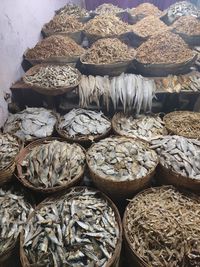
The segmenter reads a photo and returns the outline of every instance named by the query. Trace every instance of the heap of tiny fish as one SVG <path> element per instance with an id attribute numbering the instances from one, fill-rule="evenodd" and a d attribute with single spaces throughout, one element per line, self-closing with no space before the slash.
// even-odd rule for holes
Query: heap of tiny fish
<path id="1" fill-rule="evenodd" d="M 61 117 L 58 127 L 61 130 L 65 132 L 68 136 L 72 137 L 76 137 L 89 136 L 93 137 L 97 135 L 101 135 L 107 133 L 111 127 L 111 125 L 110 121 L 103 116 L 102 112 L 97 112 L 89 110 L 79 109 L 74 109 L 65 115 L 65 116 Z"/>
<path id="2" fill-rule="evenodd" d="M 0 170 L 4 169 L 6 167 L 12 163 L 17 155 L 20 149 L 20 146 L 18 141 L 17 138 L 9 134 L 0 134 Z"/>
<path id="3" fill-rule="evenodd" d="M 60 142 L 55 140 L 47 143 L 39 145 L 33 148 L 30 153 L 28 153 L 21 164 L 22 168 L 22 174 L 24 178 L 30 182 L 33 186 L 41 188 L 47 188 L 59 186 L 63 186 L 81 174 L 84 168 L 85 160 L 85 156 L 84 152 L 81 147 L 75 144 L 69 144 L 65 142 Z"/>
<path id="4" fill-rule="evenodd" d="M 111 78 L 107 76 L 102 77 L 98 76 L 95 77 L 90 75 L 85 77 L 83 74 L 79 86 L 79 105 L 84 108 L 88 107 L 90 103 L 96 103 L 99 108 L 100 104 L 100 99 L 102 96 L 103 101 L 107 108 L 107 111 L 109 108 L 109 103 L 111 98 L 113 105 L 115 111 L 121 102 L 122 103 L 124 111 L 128 111 L 135 110 L 138 114 L 141 110 L 146 111 L 151 111 L 152 105 L 152 100 L 155 94 L 156 88 L 154 80 L 145 78 L 140 75 L 128 74 L 122 73 L 120 76 Z"/>
<path id="5" fill-rule="evenodd" d="M 116 220 L 114 211 L 109 204 L 106 199 L 102 198 L 98 191 L 91 190 L 91 189 L 84 188 L 77 190 L 73 189 L 68 193 L 58 199 L 47 200 L 40 209 L 36 210 L 32 217 L 29 221 L 24 230 L 23 248 L 30 264 L 36 266 L 55 266 L 60 267 L 64 266 L 85 267 L 92 267 L 96 266 L 105 267 L 109 259 L 113 256 L 119 236 L 119 226 Z"/>
<path id="6" fill-rule="evenodd" d="M 23 140 L 30 140 L 34 138 L 41 138 L 51 136 L 54 130 L 54 127 L 56 123 L 56 118 L 52 111 L 48 110 L 44 108 L 29 108 L 27 107 L 26 109 L 18 113 L 14 114 L 9 114 L 8 118 L 5 124 L 3 129 L 4 133 L 9 133 L 14 135 L 18 137 Z"/>
<path id="7" fill-rule="evenodd" d="M 0 193 L 0 246 L 0 254 L 4 253 L 6 251 L 12 246 L 14 245 L 18 238 L 19 234 L 22 230 L 23 229 L 29 215 L 33 210 L 31 206 L 27 201 L 23 195 L 22 193 L 16 192 L 12 189 L 8 190 L 0 188 Z"/>
<path id="8" fill-rule="evenodd" d="M 144 143 L 135 140 L 131 138 L 121 137 L 110 137 L 112 138 L 107 138 L 93 145 L 88 151 L 86 155 L 87 161 L 89 167 L 93 172 L 101 177 L 106 179 L 110 179 L 116 181 L 129 181 L 141 178 L 146 176 L 156 169 L 158 161 L 157 154 Z"/>
<path id="9" fill-rule="evenodd" d="M 189 36 L 200 36 L 200 20 L 193 16 L 183 16 L 181 17 L 173 23 L 172 27 L 175 32 L 177 33 L 181 33 L 185 34 Z"/>
<path id="10" fill-rule="evenodd" d="M 143 115 L 135 116 L 127 116 L 122 113 L 119 113 L 115 114 L 112 120 L 112 125 L 114 130 L 120 135 L 134 138 L 138 138 L 148 142 L 155 138 L 156 138 L 163 135 L 165 131 L 164 124 L 164 123 L 160 117 L 161 116 L 147 116 Z"/>
<path id="11" fill-rule="evenodd" d="M 27 84 L 34 86 L 49 88 L 59 88 L 64 87 L 75 86 L 79 80 L 79 76 L 78 71 L 74 68 L 68 65 L 47 65 L 45 66 L 41 66 L 31 74 L 27 74 L 23 77 L 23 81 Z"/>
<path id="12" fill-rule="evenodd" d="M 100 5 L 95 9 L 95 13 L 100 14 L 116 14 L 123 11 L 123 9 L 117 6 L 110 3 L 105 3 L 101 5 Z"/>
<path id="13" fill-rule="evenodd" d="M 141 18 L 151 15 L 156 16 L 160 16 L 162 15 L 162 11 L 160 10 L 154 5 L 150 3 L 142 3 L 135 8 L 130 9 L 130 14 L 135 16 L 139 16 L 137 17 Z"/>
<path id="14" fill-rule="evenodd" d="M 200 243 L 199 239 L 200 233 L 200 198 L 194 195 L 190 195 L 179 192 L 174 187 L 162 187 L 158 188 L 153 188 L 133 198 L 126 210 L 125 225 L 125 231 L 131 244 L 131 248 L 138 254 L 145 263 L 145 266 L 162 267 L 170 266 L 171 267 L 184 267 L 200 266 Z"/>
<path id="15" fill-rule="evenodd" d="M 89 15 L 88 11 L 85 9 L 77 5 L 70 3 L 67 4 L 63 7 L 56 11 L 56 14 L 61 15 L 59 14 L 64 14 L 73 16 L 78 17 L 85 17 Z"/>
<path id="16" fill-rule="evenodd" d="M 186 16 L 190 15 L 194 17 L 196 17 L 200 16 L 200 12 L 199 12 L 198 8 L 189 1 L 179 1 L 169 7 L 166 11 L 167 15 L 166 13 L 169 22 L 172 23 L 177 19 L 182 16 Z"/>
<path id="17" fill-rule="evenodd" d="M 166 136 L 151 141 L 151 148 L 154 149 L 158 153 L 161 165 L 185 177 L 187 177 L 200 180 L 200 141 L 192 139 L 188 139 L 183 137 L 174 135 L 175 136 Z"/>

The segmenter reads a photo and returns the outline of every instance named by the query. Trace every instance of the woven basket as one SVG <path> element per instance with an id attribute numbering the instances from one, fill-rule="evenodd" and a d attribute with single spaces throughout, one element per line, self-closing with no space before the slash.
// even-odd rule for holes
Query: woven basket
<path id="1" fill-rule="evenodd" d="M 99 192 L 100 195 L 105 199 L 106 199 L 112 208 L 115 214 L 115 217 L 118 223 L 119 229 L 119 236 L 116 247 L 114 253 L 112 257 L 108 262 L 105 267 L 118 267 L 120 256 L 122 241 L 122 228 L 121 219 L 118 211 L 117 208 L 113 202 L 105 195 L 101 192 Z M 20 236 L 20 258 L 22 266 L 23 267 L 31 267 L 31 265 L 28 260 L 25 253 L 23 246 L 24 238 L 23 231 Z M 45 203 L 49 201 L 54 201 L 54 202 L 64 195 L 65 194 L 67 194 L 69 190 L 62 194 L 57 194 L 57 196 L 50 198 L 45 199 L 45 200 L 36 207 L 36 211 L 45 206 Z M 77 187 L 71 188 L 77 191 L 79 191 L 83 189 L 88 187 L 79 187 L 81 186 Z M 34 212 L 30 215 L 29 220 L 34 216 Z"/>
<path id="2" fill-rule="evenodd" d="M 44 138 L 33 142 L 27 146 L 20 152 L 17 163 L 17 172 L 16 176 L 19 181 L 26 187 L 34 191 L 44 195 L 56 193 L 62 191 L 64 191 L 71 187 L 79 184 L 82 180 L 84 174 L 85 168 L 85 166 L 83 166 L 82 171 L 70 181 L 65 184 L 61 186 L 57 186 L 49 188 L 47 188 L 37 187 L 31 184 L 24 176 L 22 172 L 22 168 L 21 164 L 24 159 L 30 152 L 33 148 L 43 144 L 46 144 L 50 142 L 51 141 L 57 140 L 62 142 L 66 142 L 62 139 L 58 138 Z M 80 146 L 83 151 L 85 151 L 84 148 L 83 148 Z"/>
<path id="3" fill-rule="evenodd" d="M 193 35 L 191 36 L 184 33 L 179 32 L 174 29 L 174 30 L 171 31 L 179 35 L 188 45 L 193 46 L 199 46 L 200 44 L 200 35 Z"/>
<path id="4" fill-rule="evenodd" d="M 67 92 L 69 92 L 73 90 L 73 89 L 77 87 L 80 81 L 81 75 L 79 71 L 77 70 L 76 70 L 79 77 L 78 77 L 77 81 L 74 85 L 66 87 L 56 87 L 48 88 L 40 86 L 35 85 L 31 85 L 24 80 L 24 77 L 23 79 L 24 83 L 28 86 L 27 87 L 41 94 L 47 95 L 51 95 L 53 96 L 57 95 L 61 95 Z M 44 67 L 50 65 L 48 64 L 41 64 L 34 66 L 26 72 L 26 75 L 32 75 L 38 71 L 40 67 Z"/>
<path id="5" fill-rule="evenodd" d="M 51 36 L 52 35 L 61 35 L 69 37 L 74 40 L 77 44 L 81 44 L 83 39 L 83 34 L 82 30 L 75 32 L 53 32 L 55 31 L 45 29 L 45 27 L 43 27 L 42 31 L 41 31 L 44 38 L 47 37 Z"/>

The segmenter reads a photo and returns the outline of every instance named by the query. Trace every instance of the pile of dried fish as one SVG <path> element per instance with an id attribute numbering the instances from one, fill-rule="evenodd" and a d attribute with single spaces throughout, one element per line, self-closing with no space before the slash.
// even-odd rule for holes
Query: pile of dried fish
<path id="1" fill-rule="evenodd" d="M 128 32 L 129 28 L 128 24 L 127 24 L 114 15 L 99 15 L 101 16 L 97 16 L 93 19 L 88 22 L 87 23 L 84 28 L 84 31 L 89 34 L 104 37 L 110 37 L 120 35 L 126 32 Z"/>
<path id="2" fill-rule="evenodd" d="M 20 149 L 20 145 L 16 137 L 13 136 L 7 133 L 8 134 L 0 134 L 0 170 L 4 169 L 6 167 L 11 164 L 14 160 Z"/>
<path id="3" fill-rule="evenodd" d="M 130 14 L 136 16 L 143 18 L 144 17 L 151 15 L 156 16 L 160 16 L 162 15 L 162 11 L 160 10 L 154 5 L 150 3 L 143 3 L 139 5 L 136 8 L 130 9 Z"/>
<path id="4" fill-rule="evenodd" d="M 46 31 L 50 31 L 53 33 L 64 32 L 71 33 L 81 31 L 83 28 L 83 24 L 77 20 L 78 19 L 73 16 L 69 16 L 65 14 L 55 15 L 54 17 L 49 23 L 45 24 L 43 30 Z"/>
<path id="5" fill-rule="evenodd" d="M 38 87 L 49 88 L 49 89 L 66 87 L 75 86 L 77 85 L 79 78 L 78 70 L 68 65 L 56 65 L 52 64 L 54 65 L 47 65 L 35 66 L 34 69 L 33 73 L 28 73 L 23 77 L 23 81 L 27 84 Z"/>
<path id="6" fill-rule="evenodd" d="M 115 114 L 112 120 L 112 124 L 114 131 L 121 135 L 134 138 L 138 138 L 146 141 L 150 141 L 155 138 L 158 137 L 162 136 L 165 132 L 164 124 L 162 120 L 159 115 L 151 116 L 140 115 L 138 116 L 127 116 L 122 113 L 119 113 Z"/>
<path id="7" fill-rule="evenodd" d="M 168 266 L 199 266 L 200 262 L 200 243 L 199 239 L 200 231 L 200 200 L 198 196 L 184 194 L 171 187 L 161 187 L 159 188 L 153 188 L 133 198 L 126 210 L 125 225 L 126 234 L 131 244 L 131 248 L 144 260 L 147 266 L 165 267 Z"/>
<path id="8" fill-rule="evenodd" d="M 141 178 L 146 176 L 152 172 L 156 168 L 158 161 L 157 154 L 152 150 L 144 143 L 135 140 L 131 138 L 121 137 L 110 137 L 112 138 L 107 138 L 93 145 L 88 151 L 86 156 L 88 165 L 91 170 L 96 174 L 103 178 L 116 181 L 129 181 Z"/>
<path id="9" fill-rule="evenodd" d="M 84 49 L 80 46 L 73 40 L 70 38 L 66 36 L 57 35 L 53 35 L 49 37 L 44 39 L 37 44 L 34 48 L 28 50 L 26 54 L 26 58 L 31 59 L 47 59 L 53 57 L 70 57 L 75 56 L 80 57 L 80 55 L 84 53 Z"/>
<path id="10" fill-rule="evenodd" d="M 105 3 L 101 5 L 100 5 L 95 9 L 95 13 L 100 14 L 115 14 L 119 13 L 123 11 L 123 9 L 117 6 L 110 3 Z"/>
<path id="11" fill-rule="evenodd" d="M 23 177 L 27 180 L 34 186 L 38 188 L 47 188 L 59 186 L 64 186 L 82 173 L 84 168 L 85 160 L 85 155 L 81 147 L 76 144 L 69 144 L 65 142 L 60 142 L 55 140 L 44 144 L 39 145 L 33 148 L 30 153 L 28 153 L 21 164 L 22 168 L 22 173 Z"/>
<path id="12" fill-rule="evenodd" d="M 161 165 L 167 168 L 172 170 L 177 173 L 182 175 L 182 176 L 196 179 L 200 179 L 200 141 L 192 139 L 188 139 L 183 137 L 174 135 L 175 136 L 167 136 L 153 140 L 152 140 L 151 144 L 151 148 L 156 150 L 159 155 Z"/>
<path id="13" fill-rule="evenodd" d="M 168 28 L 168 26 L 161 21 L 158 17 L 151 15 L 144 18 L 135 24 L 131 26 L 131 31 L 132 31 L 139 36 L 146 38 L 157 34 L 161 32 L 166 31 Z"/>
<path id="14" fill-rule="evenodd" d="M 166 10 L 167 14 L 166 13 L 169 22 L 172 23 L 177 19 L 182 16 L 185 16 L 190 15 L 194 17 L 196 17 L 200 16 L 200 12 L 199 12 L 198 8 L 189 1 L 179 1 L 172 5 Z"/>
<path id="15" fill-rule="evenodd" d="M 58 199 L 47 200 L 40 209 L 36 210 L 26 226 L 24 230 L 23 248 L 30 264 L 36 266 L 58 266 L 56 267 L 68 266 L 87 267 L 98 266 L 102 267 L 107 265 L 108 260 L 112 257 L 120 236 L 120 231 L 114 210 L 109 204 L 107 200 L 97 191 L 85 188 L 81 189 L 73 189 L 68 193 Z"/>
<path id="16" fill-rule="evenodd" d="M 111 127 L 111 125 L 110 121 L 106 118 L 104 116 L 101 112 L 97 112 L 89 110 L 79 109 L 74 109 L 65 115 L 65 116 L 61 117 L 58 127 L 58 129 L 64 131 L 67 136 L 76 138 L 79 137 L 89 136 L 90 138 L 107 133 Z"/>
<path id="17" fill-rule="evenodd" d="M 127 45 L 116 38 L 108 38 L 104 39 L 101 39 L 97 41 L 88 49 L 84 55 L 83 54 L 82 61 L 83 63 L 92 64 L 110 64 L 114 63 L 127 61 L 135 59 L 134 58 L 136 53 L 135 49 L 131 48 L 130 49 Z"/>
<path id="18" fill-rule="evenodd" d="M 9 190 L 6 190 L 1 188 L 0 191 L 0 246 L 0 254 L 4 253 L 6 251 L 14 245 L 18 238 L 19 234 L 22 230 L 23 229 L 29 215 L 33 210 L 30 205 L 21 193 L 17 192 L 16 193 L 13 189 Z"/>
<path id="19" fill-rule="evenodd" d="M 89 104 L 95 102 L 99 108 L 100 104 L 99 103 L 102 96 L 103 101 L 107 108 L 108 111 L 109 107 L 109 102 L 111 98 L 115 111 L 121 102 L 122 103 L 124 111 L 136 110 L 138 114 L 141 110 L 146 111 L 151 111 L 152 104 L 152 100 L 154 96 L 156 89 L 154 81 L 143 77 L 141 75 L 127 74 L 122 73 L 120 76 L 111 78 L 107 76 L 102 77 L 100 76 L 82 76 L 79 86 L 79 98 L 81 107 L 88 107 Z"/>
<path id="20" fill-rule="evenodd" d="M 172 26 L 173 30 L 174 30 L 178 33 L 182 33 L 185 34 L 189 36 L 200 36 L 200 20 L 193 16 L 183 16 L 176 20 Z"/>
<path id="21" fill-rule="evenodd" d="M 18 113 L 14 114 L 9 114 L 9 116 L 4 126 L 3 132 L 8 133 L 9 133 L 14 135 L 18 137 L 23 140 L 30 140 L 34 138 L 41 138 L 51 136 L 54 130 L 54 127 L 56 123 L 56 118 L 52 111 L 48 110 L 44 108 L 26 108 L 26 109 Z"/>
<path id="22" fill-rule="evenodd" d="M 183 111 L 176 111 L 168 114 L 164 117 L 164 121 L 168 130 L 173 133 L 175 133 L 181 136 L 183 136 L 189 138 L 200 138 L 200 113 L 195 112 Z"/>
<path id="23" fill-rule="evenodd" d="M 181 37 L 176 34 L 166 31 L 151 37 L 138 48 L 137 51 L 136 59 L 140 62 L 144 64 L 171 64 L 182 63 L 186 62 L 190 60 L 194 57 L 194 53 L 188 47 Z"/>
<path id="24" fill-rule="evenodd" d="M 77 17 L 81 18 L 79 17 L 84 17 L 89 16 L 89 14 L 87 10 L 77 5 L 70 3 L 67 4 L 63 7 L 56 11 L 56 14 L 61 15 L 59 14 L 64 14 L 73 16 Z"/>

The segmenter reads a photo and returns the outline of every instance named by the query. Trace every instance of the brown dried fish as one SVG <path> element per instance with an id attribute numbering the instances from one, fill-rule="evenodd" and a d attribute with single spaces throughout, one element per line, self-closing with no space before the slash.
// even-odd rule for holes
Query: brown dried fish
<path id="1" fill-rule="evenodd" d="M 89 14 L 87 10 L 83 8 L 78 5 L 72 4 L 73 3 L 69 3 L 67 4 L 63 7 L 56 11 L 57 16 L 58 15 L 63 14 L 74 16 L 80 18 L 80 17 L 84 17 L 89 16 Z"/>
<path id="2" fill-rule="evenodd" d="M 160 10 L 154 5 L 150 3 L 143 3 L 137 6 L 137 7 L 130 10 L 130 13 L 135 16 L 138 16 L 142 18 L 146 16 L 152 15 L 155 16 L 160 16 L 162 15 L 162 11 Z"/>
<path id="3" fill-rule="evenodd" d="M 172 28 L 177 33 L 181 33 L 185 34 L 189 36 L 200 36 L 200 20 L 193 16 L 183 16 L 181 17 L 173 23 Z"/>
<path id="4" fill-rule="evenodd" d="M 123 11 L 123 9 L 117 6 L 110 3 L 105 3 L 101 5 L 100 5 L 95 9 L 95 13 L 100 14 L 115 14 Z"/>

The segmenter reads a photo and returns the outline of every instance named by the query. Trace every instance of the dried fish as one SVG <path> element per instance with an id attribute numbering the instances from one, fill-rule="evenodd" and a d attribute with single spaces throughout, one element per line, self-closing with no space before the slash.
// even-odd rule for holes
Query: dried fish
<path id="1" fill-rule="evenodd" d="M 84 152 L 81 147 L 76 144 L 69 144 L 65 142 L 55 141 L 50 141 L 35 147 L 28 153 L 21 164 L 22 168 L 22 176 L 27 180 L 34 186 L 38 188 L 49 188 L 59 186 L 63 186 L 73 180 L 75 177 L 80 176 L 84 169 L 85 161 L 85 156 Z"/>
<path id="2" fill-rule="evenodd" d="M 93 172 L 106 179 L 110 179 L 116 181 L 128 181 L 144 177 L 153 171 L 156 167 L 158 162 L 158 158 L 156 153 L 152 150 L 144 143 L 135 140 L 131 138 L 121 137 L 110 137 L 112 138 L 107 138 L 93 145 L 88 151 L 86 155 L 87 161 L 89 167 Z"/>
<path id="3" fill-rule="evenodd" d="M 136 8 L 130 9 L 130 14 L 135 16 L 139 16 L 137 17 L 141 18 L 151 15 L 156 16 L 160 16 L 162 15 L 162 11 L 160 10 L 154 5 L 150 3 L 143 3 L 139 5 Z"/>
<path id="4" fill-rule="evenodd" d="M 30 140 L 34 138 L 41 138 L 51 136 L 54 130 L 54 127 L 56 123 L 56 118 L 52 111 L 48 110 L 44 108 L 29 108 L 27 107 L 26 109 L 18 113 L 14 114 L 9 114 L 9 116 L 5 124 L 3 129 L 4 133 L 10 133 L 18 137 L 23 140 Z"/>
<path id="5" fill-rule="evenodd" d="M 74 16 L 79 18 L 89 16 L 89 12 L 85 9 L 77 5 L 70 3 L 67 4 L 63 7 L 56 11 L 57 16 L 58 15 L 63 14 Z"/>
<path id="6" fill-rule="evenodd" d="M 13 136 L 9 134 L 0 134 L 0 170 L 2 170 L 13 162 L 14 162 L 15 158 L 19 152 L 20 148 L 20 145 L 16 137 Z"/>
<path id="7" fill-rule="evenodd" d="M 162 187 L 158 188 L 153 188 L 136 196 L 136 197 L 131 200 L 126 210 L 125 225 L 125 230 L 131 245 L 131 247 L 146 264 L 148 266 L 164 267 L 168 266 L 172 267 L 185 266 L 199 266 L 200 262 L 199 254 L 200 248 L 199 236 L 200 234 L 200 198 L 194 195 L 178 192 L 174 187 Z"/>
<path id="8" fill-rule="evenodd" d="M 119 236 L 119 226 L 115 216 L 115 212 L 109 204 L 107 200 L 101 196 L 99 192 L 85 188 L 79 190 L 74 188 L 68 193 L 58 199 L 53 199 L 46 202 L 40 209 L 36 210 L 32 217 L 29 221 L 24 230 L 23 248 L 31 265 L 52 266 L 80 266 L 90 267 L 93 266 L 105 266 L 108 261 L 113 255 Z"/>
<path id="9" fill-rule="evenodd" d="M 200 34 L 200 20 L 195 17 L 190 15 L 191 16 L 183 16 L 178 19 L 173 23 L 172 28 L 177 33 L 181 33 L 185 34 L 189 36 L 199 36 Z"/>
<path id="10" fill-rule="evenodd" d="M 65 115 L 65 116 L 61 117 L 58 127 L 61 130 L 65 132 L 67 136 L 76 138 L 79 137 L 89 136 L 90 138 L 107 133 L 111 127 L 111 125 L 110 121 L 106 118 L 104 116 L 102 112 L 98 112 L 89 110 L 79 109 L 74 109 Z"/>
<path id="11" fill-rule="evenodd" d="M 95 13 L 104 15 L 105 14 L 116 14 L 124 11 L 123 10 L 123 9 L 117 6 L 110 3 L 105 3 L 101 5 L 100 5 L 95 9 Z"/>
<path id="12" fill-rule="evenodd" d="M 151 148 L 156 150 L 157 154 L 158 153 L 161 165 L 185 177 L 196 179 L 200 179 L 200 141 L 193 139 L 189 139 L 179 136 L 173 135 L 175 136 L 166 136 L 151 141 Z"/>
<path id="13" fill-rule="evenodd" d="M 148 142 L 157 137 L 163 136 L 165 132 L 164 123 L 160 117 L 159 115 L 151 116 L 140 115 L 133 117 L 135 116 L 127 116 L 122 113 L 116 113 L 113 118 L 112 120 L 112 124 L 115 131 L 120 135 L 134 138 L 138 138 Z"/>
<path id="14" fill-rule="evenodd" d="M 18 192 L 12 188 L 13 189 L 2 189 L 1 187 L 0 192 L 0 247 L 0 254 L 4 253 L 6 251 L 14 245 L 20 233 L 24 227 L 26 222 L 29 215 L 33 210 L 31 206 L 27 201 L 23 194 L 20 192 Z"/>

